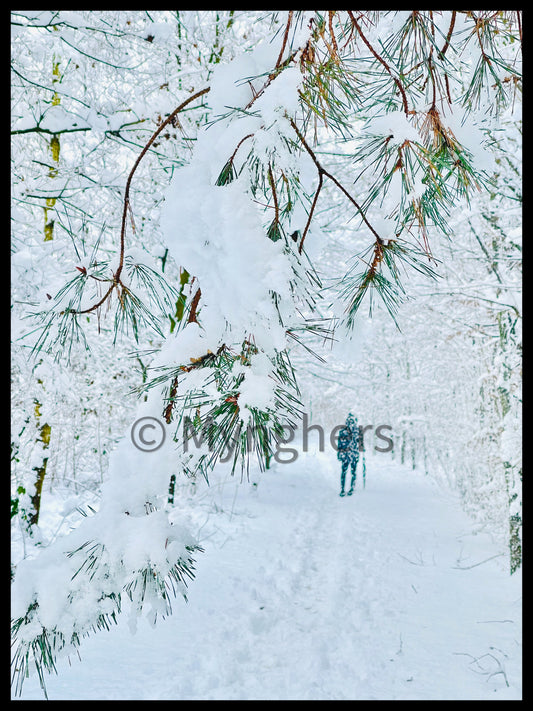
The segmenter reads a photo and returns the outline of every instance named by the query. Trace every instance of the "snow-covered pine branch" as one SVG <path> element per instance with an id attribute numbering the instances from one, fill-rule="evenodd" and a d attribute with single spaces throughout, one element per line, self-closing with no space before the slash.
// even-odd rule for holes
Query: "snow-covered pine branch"
<path id="1" fill-rule="evenodd" d="M 115 620 L 129 598 L 134 616 L 151 606 L 151 618 L 170 613 L 170 599 L 193 573 L 193 555 L 200 547 L 184 526 L 168 485 L 183 473 L 207 475 L 230 447 L 234 466 L 245 469 L 254 455 L 267 467 L 276 439 L 299 418 L 303 404 L 293 364 L 294 347 L 307 336 L 326 335 L 332 307 L 341 333 L 353 329 L 362 305 L 382 302 L 393 317 L 408 294 L 405 276 L 415 271 L 433 279 L 439 270 L 430 245 L 437 234 L 448 235 L 450 218 L 457 206 L 490 187 L 492 166 L 486 159 L 495 118 L 512 103 L 519 88 L 520 17 L 508 11 L 295 11 L 255 14 L 161 13 L 160 23 L 133 13 L 125 22 L 113 12 L 15 13 L 16 101 L 33 85 L 39 98 L 29 112 L 14 117 L 13 140 L 32 147 L 44 140 L 53 162 L 15 155 L 15 173 L 21 175 L 14 196 L 21 225 L 15 246 L 22 278 L 20 315 L 32 314 L 31 327 L 17 323 L 16 339 L 42 363 L 67 357 L 62 367 L 92 368 L 87 348 L 102 330 L 111 343 L 143 343 L 150 352 L 136 389 L 141 394 L 134 420 L 157 418 L 164 429 L 164 445 L 155 453 L 139 453 L 126 433 L 112 454 L 98 512 L 84 518 L 74 531 L 16 566 L 14 584 L 15 679 L 19 685 L 33 663 L 44 685 L 44 671 L 54 671 L 56 654 L 76 651 L 84 635 Z M 314 258 L 329 236 L 318 218 L 332 209 L 353 233 L 344 273 Z M 153 48 L 162 73 L 143 75 L 141 99 L 128 75 L 144 66 L 146 44 Z M 189 453 L 181 426 L 187 419 L 205 438 L 206 446 Z M 47 65 L 50 83 L 45 85 L 23 51 L 34 46 L 35 62 Z M 44 209 L 44 238 L 33 230 L 31 215 Z M 26 239 L 43 261 L 40 269 L 21 248 Z M 29 265 L 39 274 L 38 285 L 32 284 Z M 107 155 L 106 147 L 118 142 L 120 149 Z"/>

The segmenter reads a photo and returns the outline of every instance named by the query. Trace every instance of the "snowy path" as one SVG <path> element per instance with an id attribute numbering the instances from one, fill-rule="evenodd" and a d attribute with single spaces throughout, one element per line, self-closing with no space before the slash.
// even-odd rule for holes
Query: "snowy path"
<path id="1" fill-rule="evenodd" d="M 81 647 L 82 661 L 62 662 L 59 676 L 48 679 L 49 699 L 497 699 L 521 699 L 521 578 L 508 576 L 501 552 L 487 534 L 473 535 L 473 525 L 460 510 L 455 499 L 422 476 L 377 456 L 369 460 L 366 490 L 361 491 L 359 480 L 354 497 L 339 499 L 337 464 L 330 453 L 303 456 L 293 465 L 279 465 L 262 476 L 258 486 L 227 479 L 196 495 L 196 519 L 206 552 L 198 556 L 197 579 L 190 585 L 189 604 L 176 599 L 173 616 L 152 628 L 140 620 L 136 635 L 131 635 L 126 624 L 88 639 Z M 43 698 L 36 679 L 27 680 L 23 699 Z"/>

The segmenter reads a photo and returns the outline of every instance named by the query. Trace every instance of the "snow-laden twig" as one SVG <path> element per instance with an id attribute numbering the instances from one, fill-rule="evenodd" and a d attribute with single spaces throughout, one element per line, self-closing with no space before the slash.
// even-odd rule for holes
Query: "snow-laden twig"
<path id="1" fill-rule="evenodd" d="M 486 681 L 488 682 L 495 675 L 502 674 L 504 678 L 506 686 L 510 686 L 505 670 L 500 660 L 495 655 L 490 652 L 484 654 L 476 657 L 468 653 L 464 653 L 454 652 L 455 655 L 467 656 L 471 658 L 471 661 L 468 666 L 474 672 L 487 677 Z M 487 669 L 480 661 L 488 658 L 494 660 L 495 664 L 497 665 L 495 670 Z"/>
<path id="2" fill-rule="evenodd" d="M 454 569 L 465 570 L 471 569 L 478 566 L 483 564 L 489 561 L 502 556 L 506 554 L 502 553 L 499 553 L 484 560 L 474 564 L 470 566 L 452 566 Z"/>

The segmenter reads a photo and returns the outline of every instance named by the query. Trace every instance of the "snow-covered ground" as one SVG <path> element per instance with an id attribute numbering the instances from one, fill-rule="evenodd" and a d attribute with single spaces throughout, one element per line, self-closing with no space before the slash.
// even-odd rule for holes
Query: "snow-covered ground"
<path id="1" fill-rule="evenodd" d="M 457 499 L 420 474 L 391 462 L 384 454 L 368 458 L 366 490 L 358 479 L 354 497 L 338 497 L 339 468 L 332 451 L 303 454 L 292 465 L 275 464 L 271 470 L 244 483 L 222 474 L 183 499 L 187 506 L 194 502 L 193 515 L 205 553 L 197 555 L 197 579 L 189 585 L 189 602 L 176 598 L 173 615 L 152 628 L 142 619 L 132 636 L 126 618 L 115 629 L 90 636 L 81 646 L 82 659 L 60 660 L 58 674 L 47 679 L 50 700 L 214 700 L 231 699 L 468 700 L 521 698 L 521 580 L 519 574 L 509 577 L 504 553 L 487 533 L 479 532 L 460 509 Z M 43 699 L 36 677 L 25 682 L 22 699 Z"/>

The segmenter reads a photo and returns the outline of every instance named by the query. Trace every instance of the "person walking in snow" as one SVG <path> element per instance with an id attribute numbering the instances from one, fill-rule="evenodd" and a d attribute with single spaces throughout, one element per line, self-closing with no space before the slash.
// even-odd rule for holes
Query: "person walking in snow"
<path id="1" fill-rule="evenodd" d="M 361 433 L 357 421 L 350 412 L 344 426 L 339 432 L 337 448 L 337 457 L 341 463 L 341 488 L 340 497 L 345 496 L 345 486 L 346 474 L 349 467 L 351 468 L 351 476 L 350 487 L 347 493 L 348 496 L 352 496 L 356 480 L 356 470 L 359 459 L 359 455 L 361 440 Z"/>

